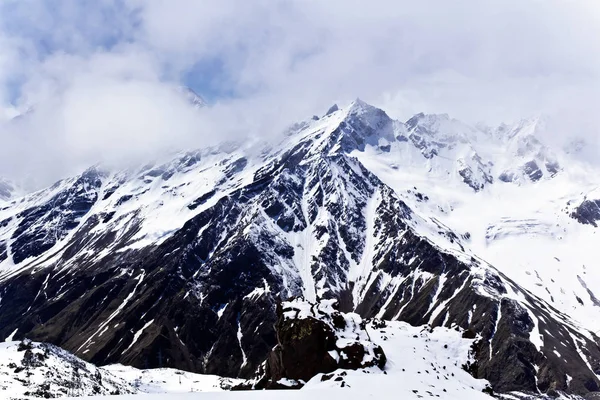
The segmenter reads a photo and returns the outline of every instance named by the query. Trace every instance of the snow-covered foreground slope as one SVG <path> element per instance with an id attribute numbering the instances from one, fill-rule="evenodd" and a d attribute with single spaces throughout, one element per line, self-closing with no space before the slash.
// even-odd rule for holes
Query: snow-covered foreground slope
<path id="1" fill-rule="evenodd" d="M 191 371 L 248 378 L 276 343 L 273 326 L 277 301 L 295 296 L 338 299 L 344 311 L 354 311 L 363 316 L 405 321 L 415 325 L 456 326 L 479 335 L 474 376 L 487 378 L 496 390 L 567 391 L 582 393 L 600 390 L 600 350 L 595 332 L 600 315 L 595 292 L 600 274 L 594 266 L 596 226 L 600 211 L 596 187 L 596 168 L 542 142 L 544 123 L 538 119 L 492 129 L 471 127 L 444 115 L 417 115 L 406 122 L 394 121 L 383 111 L 359 101 L 295 125 L 278 145 L 232 144 L 179 154 L 170 159 L 127 171 L 107 171 L 97 166 L 44 190 L 6 201 L 0 207 L 0 337 L 27 338 L 55 343 L 85 359 L 100 364 L 122 363 L 142 367 L 175 367 Z"/>
<path id="2" fill-rule="evenodd" d="M 460 400 L 491 399 L 488 395 L 482 392 L 488 385 L 486 381 L 475 379 L 461 367 L 469 361 L 469 353 L 473 340 L 462 338 L 460 332 L 444 328 L 436 328 L 430 331 L 426 328 L 414 327 L 402 322 L 392 322 L 381 328 L 374 328 L 372 324 L 366 327 L 371 340 L 383 347 L 388 358 L 385 370 L 374 367 L 354 371 L 350 370 L 338 370 L 330 374 L 319 374 L 309 381 L 303 389 L 296 391 L 267 391 L 204 393 L 198 395 L 138 396 L 124 396 L 110 397 L 116 399 L 161 399 L 165 398 L 181 400 L 204 399 L 214 399 L 279 398 L 302 399 L 329 398 L 333 399 L 398 398 L 402 399 L 433 398 L 455 399 Z"/>
<path id="3" fill-rule="evenodd" d="M 49 345 L 27 342 L 8 342 L 0 344 L 0 399 L 17 399 L 26 396 L 46 398 L 59 396 L 100 394 L 102 395 L 132 393 L 137 392 L 127 382 L 88 363 L 82 361 L 62 349 Z"/>
<path id="4" fill-rule="evenodd" d="M 333 388 L 348 388 L 350 393 L 354 392 L 374 396 L 392 396 L 399 398 L 437 397 L 455 399 L 490 399 L 483 391 L 489 384 L 484 380 L 475 379 L 462 368 L 470 361 L 469 352 L 474 340 L 462 338 L 460 332 L 444 328 L 437 328 L 430 330 L 426 327 L 414 327 L 402 322 L 389 322 L 386 327 L 375 329 L 371 324 L 366 327 L 372 341 L 382 346 L 388 359 L 385 370 L 382 371 L 375 367 L 364 370 L 350 371 L 338 371 L 328 376 L 319 375 L 309 381 L 303 390 L 323 390 Z"/>
<path id="5" fill-rule="evenodd" d="M 194 374 L 170 369 L 140 370 L 130 367 L 115 365 L 100 368 L 88 363 L 53 345 L 31 342 L 0 342 L 0 399 L 49 398 L 73 396 L 107 395 L 151 393 L 181 393 L 205 391 L 218 391 L 227 389 L 237 382 L 234 380 L 215 376 Z"/>
<path id="6" fill-rule="evenodd" d="M 383 327 L 371 323 L 367 325 L 367 331 L 372 341 L 382 346 L 385 350 L 388 360 L 384 372 L 376 367 L 357 370 L 338 370 L 330 374 L 318 374 L 300 390 L 279 391 L 215 392 L 210 393 L 160 396 L 119 396 L 110 398 L 138 400 L 167 399 L 184 400 L 207 399 L 228 400 L 277 398 L 304 399 L 409 399 L 434 398 L 463 400 L 492 399 L 487 393 L 489 386 L 488 381 L 473 378 L 465 369 L 473 359 L 469 356 L 474 340 L 464 338 L 455 330 L 444 328 L 415 327 L 402 322 L 389 322 Z M 547 398 L 539 394 L 528 394 L 513 392 L 500 396 L 506 399 L 538 399 Z M 564 394 L 557 393 L 555 398 L 569 398 Z"/>

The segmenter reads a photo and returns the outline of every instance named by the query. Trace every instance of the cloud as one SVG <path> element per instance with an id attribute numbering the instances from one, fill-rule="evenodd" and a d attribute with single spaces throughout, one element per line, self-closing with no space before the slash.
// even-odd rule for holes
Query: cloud
<path id="1" fill-rule="evenodd" d="M 152 160 L 164 151 L 200 144 L 200 136 L 206 144 L 208 135 L 203 129 L 206 125 L 202 114 L 179 92 L 176 84 L 161 81 L 149 64 L 147 56 L 125 52 L 121 54 L 103 53 L 84 59 L 65 55 L 49 59 L 24 86 L 29 111 L 19 118 L 4 124 L 3 140 L 0 149 L 0 158 L 3 169 L 11 175 L 27 176 L 31 184 L 46 184 L 56 178 L 99 162 L 112 166 L 123 167 Z"/>
<path id="2" fill-rule="evenodd" d="M 591 2 L 575 0 L 566 7 L 562 1 L 500 1 L 478 2 L 473 0 L 408 2 L 374 0 L 370 2 L 347 1 L 257 2 L 224 2 L 208 7 L 202 2 L 176 0 L 128 3 L 139 7 L 140 26 L 135 38 L 185 66 L 199 58 L 218 58 L 222 66 L 219 77 L 240 99 L 270 98 L 272 104 L 299 113 L 319 110 L 335 100 L 346 101 L 358 96 L 387 108 L 391 113 L 403 118 L 420 111 L 450 113 L 461 119 L 499 121 L 541 112 L 557 112 L 573 103 L 568 97 L 578 91 L 583 105 L 596 101 L 600 79 L 600 42 L 594 39 L 600 34 L 600 7 Z"/>
<path id="3" fill-rule="evenodd" d="M 557 136 L 581 135 L 596 138 L 599 122 L 595 110 L 600 91 L 600 6 L 585 0 L 570 1 L 568 8 L 561 0 L 490 1 L 460 0 L 452 2 L 433 0 L 418 2 L 374 0 L 369 2 L 333 0 L 282 1 L 278 0 L 202 2 L 194 0 L 8 1 L 0 5 L 0 93 L 6 110 L 35 104 L 39 110 L 24 131 L 0 133 L 13 135 L 13 139 L 3 139 L 6 159 L 0 163 L 0 172 L 22 170 L 23 158 L 11 160 L 8 155 L 22 152 L 41 165 L 60 158 L 62 167 L 47 175 L 58 176 L 98 158 L 109 160 L 142 158 L 168 148 L 204 145 L 215 137 L 269 136 L 293 121 L 323 112 L 334 102 L 346 103 L 357 97 L 385 108 L 392 116 L 405 119 L 417 112 L 446 112 L 467 122 L 486 121 L 497 123 L 544 112 L 563 117 Z M 193 112 L 172 90 L 178 84 L 190 84 L 213 104 L 205 113 Z"/>

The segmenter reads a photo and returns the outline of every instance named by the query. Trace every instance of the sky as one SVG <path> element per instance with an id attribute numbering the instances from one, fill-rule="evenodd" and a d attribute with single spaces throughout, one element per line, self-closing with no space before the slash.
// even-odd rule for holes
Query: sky
<path id="1" fill-rule="evenodd" d="M 542 113 L 562 117 L 561 135 L 596 135 L 600 89 L 600 3 L 594 0 L 425 0 L 421 1 L 389 0 L 251 0 L 204 1 L 200 0 L 0 0 L 0 175 L 19 179 L 25 176 L 46 183 L 98 161 L 110 164 L 147 159 L 166 149 L 200 147 L 226 138 L 271 137 L 293 122 L 324 113 L 332 103 L 346 104 L 358 97 L 385 110 L 392 117 L 406 119 L 417 112 L 444 113 L 471 123 L 482 121 L 495 124 Z M 183 100 L 175 88 L 188 85 L 208 101 L 209 108 L 199 113 Z M 9 119 L 30 109 L 23 118 Z"/>

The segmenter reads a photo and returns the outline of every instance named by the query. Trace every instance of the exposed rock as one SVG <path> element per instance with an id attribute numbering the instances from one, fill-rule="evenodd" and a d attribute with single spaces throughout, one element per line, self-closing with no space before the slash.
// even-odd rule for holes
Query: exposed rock
<path id="1" fill-rule="evenodd" d="M 325 114 L 325 116 L 327 116 L 334 113 L 335 112 L 339 110 L 339 108 L 337 104 L 333 104 L 327 111 Z"/>
<path id="2" fill-rule="evenodd" d="M 570 215 L 579 222 L 583 224 L 588 224 L 597 227 L 597 223 L 596 222 L 600 220 L 600 200 L 588 200 L 586 199 L 578 206 L 575 209 Z"/>
<path id="3" fill-rule="evenodd" d="M 541 179 L 543 175 L 542 171 L 535 160 L 534 160 L 527 162 L 522 168 L 524 173 L 528 176 L 531 181 L 535 182 Z"/>
<path id="4" fill-rule="evenodd" d="M 482 189 L 483 189 L 483 185 L 478 183 L 474 178 L 474 176 L 473 172 L 471 168 L 467 166 L 466 166 L 459 170 L 459 173 L 463 179 L 464 182 L 469 186 L 476 192 Z"/>
<path id="5" fill-rule="evenodd" d="M 515 175 L 513 172 L 507 171 L 503 171 L 498 177 L 499 180 L 506 183 L 513 182 L 515 179 Z"/>
<path id="6" fill-rule="evenodd" d="M 282 304 L 278 308 L 278 320 L 276 326 L 278 343 L 270 353 L 266 361 L 258 368 L 256 381 L 250 385 L 256 389 L 265 389 L 280 388 L 285 381 L 285 387 L 290 387 L 290 382 L 294 382 L 293 387 L 300 387 L 318 373 L 329 373 L 339 369 L 356 369 L 376 366 L 383 369 L 387 360 L 382 348 L 370 341 L 361 318 L 355 313 L 344 314 L 334 309 L 337 300 L 323 300 L 315 304 L 296 299 Z"/>
<path id="7" fill-rule="evenodd" d="M 554 161 L 546 161 L 545 166 L 547 171 L 550 173 L 551 177 L 555 176 L 560 170 L 560 165 L 558 162 Z"/>
<path id="8" fill-rule="evenodd" d="M 71 184 L 71 190 L 59 193 L 43 204 L 26 209 L 18 215 L 20 222 L 11 239 L 13 240 L 12 251 L 14 263 L 18 263 L 29 257 L 35 257 L 49 249 L 72 230 L 79 225 L 79 221 L 90 209 L 98 198 L 98 191 L 102 183 L 103 173 L 92 167 L 83 174 Z"/>

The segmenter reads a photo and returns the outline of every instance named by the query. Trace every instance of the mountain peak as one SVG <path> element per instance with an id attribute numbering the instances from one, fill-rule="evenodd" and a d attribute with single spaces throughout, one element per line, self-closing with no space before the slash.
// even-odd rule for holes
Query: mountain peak
<path id="1" fill-rule="evenodd" d="M 327 111 L 325 114 L 325 116 L 326 116 L 330 115 L 339 110 L 339 108 L 337 104 L 333 104 Z"/>
<path id="2" fill-rule="evenodd" d="M 422 125 L 426 126 L 431 127 L 435 125 L 439 125 L 444 122 L 448 121 L 452 121 L 449 115 L 445 113 L 441 114 L 426 114 L 422 112 L 416 114 L 404 123 L 411 129 L 412 129 L 418 125 Z"/>
<path id="3" fill-rule="evenodd" d="M 426 114 L 421 112 L 415 115 L 405 122 L 406 128 L 410 131 L 422 136 L 431 137 L 435 137 L 435 140 L 447 143 L 455 143 L 460 142 L 465 143 L 478 141 L 482 131 L 474 127 L 459 120 L 452 118 L 447 113 L 439 114 Z"/>
<path id="4" fill-rule="evenodd" d="M 7 200 L 11 198 L 13 194 L 14 190 L 14 186 L 8 181 L 2 178 L 0 178 L 0 200 Z"/>
<path id="5" fill-rule="evenodd" d="M 357 97 L 348 107 L 349 113 L 363 113 L 373 111 L 375 110 L 383 112 L 383 110 L 381 110 L 374 106 L 370 104 L 369 104 Z"/>
<path id="6" fill-rule="evenodd" d="M 512 124 L 503 123 L 495 129 L 495 136 L 499 139 L 509 140 L 518 139 L 522 139 L 530 136 L 537 137 L 547 128 L 547 118 L 543 115 L 535 115 L 531 117 L 521 119 L 517 122 Z"/>
<path id="7" fill-rule="evenodd" d="M 368 125 L 377 126 L 381 126 L 381 124 L 390 122 L 392 120 L 385 111 L 365 102 L 358 98 L 351 103 L 346 109 L 347 116 L 346 119 L 359 118 Z"/>
<path id="8" fill-rule="evenodd" d="M 186 100 L 196 108 L 202 108 L 207 106 L 207 102 L 199 95 L 192 89 L 186 86 L 178 86 L 177 89 L 178 92 L 185 96 Z"/>

